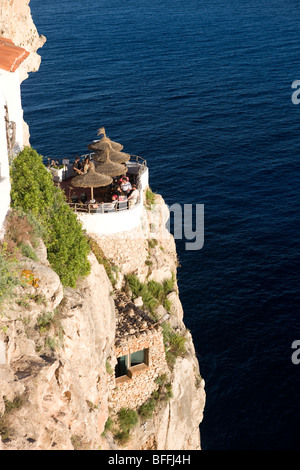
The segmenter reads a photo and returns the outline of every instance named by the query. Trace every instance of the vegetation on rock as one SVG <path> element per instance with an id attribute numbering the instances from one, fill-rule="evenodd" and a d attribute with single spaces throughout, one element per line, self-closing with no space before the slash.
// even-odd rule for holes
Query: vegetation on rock
<path id="1" fill-rule="evenodd" d="M 30 217 L 35 219 L 42 229 L 43 239 L 47 248 L 48 258 L 52 268 L 59 276 L 63 285 L 75 287 L 77 279 L 81 276 L 86 276 L 90 271 L 90 265 L 87 258 L 90 248 L 87 238 L 76 216 L 69 207 L 62 191 L 54 185 L 51 174 L 43 164 L 43 157 L 30 147 L 25 147 L 12 162 L 11 171 L 11 204 L 13 208 L 20 209 Z"/>
<path id="2" fill-rule="evenodd" d="M 163 305 L 165 309 L 169 311 L 171 306 L 168 298 L 167 297 L 169 293 L 173 291 L 175 282 L 175 276 L 173 275 L 171 279 L 167 279 L 162 283 L 152 280 L 147 284 L 141 282 L 136 275 L 130 274 L 125 277 L 126 285 L 128 289 L 132 292 L 133 298 L 142 297 L 143 303 L 144 305 L 155 318 L 155 309 L 159 304 Z"/>

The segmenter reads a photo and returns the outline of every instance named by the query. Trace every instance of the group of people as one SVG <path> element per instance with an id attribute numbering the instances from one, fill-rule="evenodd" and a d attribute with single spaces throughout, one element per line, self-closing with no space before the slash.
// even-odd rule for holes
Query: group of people
<path id="1" fill-rule="evenodd" d="M 95 166 L 93 160 L 92 162 L 88 156 L 84 158 L 83 162 L 80 161 L 80 157 L 78 156 L 77 156 L 74 162 L 73 167 L 74 172 L 79 175 L 86 174 L 90 169 L 95 170 Z"/>
<path id="2" fill-rule="evenodd" d="M 135 184 L 131 184 L 128 177 L 124 176 L 117 182 L 117 184 L 114 188 L 114 193 L 112 197 L 112 203 L 119 201 L 122 202 L 128 201 L 128 206 L 129 208 L 135 205 L 137 201 L 139 194 L 139 192 L 136 185 Z"/>
<path id="3" fill-rule="evenodd" d="M 104 212 L 109 212 L 114 211 L 117 209 L 124 209 L 133 207 L 136 203 L 139 196 L 139 192 L 136 185 L 130 183 L 128 177 L 124 177 L 121 185 L 117 187 L 116 192 L 112 195 L 111 202 L 105 204 Z M 91 208 L 95 209 L 99 208 L 99 204 L 93 199 L 89 201 Z"/>
<path id="4" fill-rule="evenodd" d="M 118 208 L 125 207 L 128 203 L 128 208 L 133 207 L 136 203 L 139 196 L 139 192 L 135 184 L 131 184 L 127 176 L 123 176 L 118 180 L 116 180 L 112 187 L 112 196 L 111 203 L 106 203 L 106 206 L 110 209 L 115 209 L 118 203 Z M 87 156 L 81 163 L 79 155 L 77 156 L 74 162 L 73 167 L 74 173 L 80 175 L 87 173 L 90 169 L 95 170 L 94 162 Z M 94 199 L 89 201 L 92 208 L 98 208 L 98 205 Z"/>

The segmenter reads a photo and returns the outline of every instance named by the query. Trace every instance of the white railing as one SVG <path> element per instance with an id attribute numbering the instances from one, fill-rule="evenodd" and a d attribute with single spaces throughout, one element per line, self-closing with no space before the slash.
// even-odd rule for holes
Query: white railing
<path id="1" fill-rule="evenodd" d="M 113 210 L 109 211 L 104 209 L 107 207 L 103 202 L 98 211 L 98 207 L 94 212 L 88 212 L 88 207 L 85 212 L 76 210 L 77 218 L 82 222 L 83 227 L 87 233 L 95 234 L 99 236 L 103 236 L 117 234 L 124 232 L 128 232 L 142 225 L 142 222 L 144 206 L 144 191 L 148 186 L 149 172 L 146 166 L 139 178 L 139 199 L 132 207 L 119 210 Z"/>
<path id="2" fill-rule="evenodd" d="M 96 203 L 72 202 L 68 202 L 68 205 L 76 212 L 86 213 L 91 214 L 99 213 L 103 214 L 106 213 L 117 212 L 132 209 L 128 203 L 129 201 L 125 201 L 117 201 L 114 203 L 109 203 L 105 202 L 101 203 Z M 140 197 L 139 197 L 136 204 L 138 204 Z"/>
<path id="3" fill-rule="evenodd" d="M 76 157 L 64 158 L 58 157 L 60 158 L 53 159 L 47 158 L 47 162 L 46 166 L 49 168 L 56 168 L 52 166 L 54 165 L 52 164 L 56 164 L 59 166 L 65 166 L 68 164 L 64 162 L 71 162 L 71 160 L 75 160 Z M 141 157 L 136 155 L 130 155 L 130 159 L 126 164 L 130 166 L 135 162 L 146 167 L 147 165 L 147 161 Z M 88 157 L 92 160 L 93 158 L 94 152 L 91 152 L 86 154 L 80 155 L 80 159 L 83 160 Z"/>

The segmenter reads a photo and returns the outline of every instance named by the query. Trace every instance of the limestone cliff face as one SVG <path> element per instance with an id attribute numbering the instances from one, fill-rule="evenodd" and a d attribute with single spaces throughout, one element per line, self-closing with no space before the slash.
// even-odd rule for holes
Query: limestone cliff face
<path id="1" fill-rule="evenodd" d="M 46 258 L 40 257 L 40 262 L 28 262 L 24 267 L 32 273 L 37 282 L 38 287 L 28 286 L 20 289 L 14 302 L 6 306 L 1 319 L 0 342 L 5 345 L 6 357 L 2 357 L 0 369 L 0 431 L 2 438 L 0 445 L 4 449 L 61 449 L 86 448 L 97 449 L 100 444 L 100 436 L 108 416 L 105 363 L 113 345 L 115 330 L 115 312 L 110 283 L 103 267 L 98 264 L 93 255 L 89 255 L 92 268 L 90 276 L 83 280 L 77 290 L 63 290 L 58 276 L 49 268 Z M 19 398 L 23 404 L 11 413 L 7 413 L 7 402 L 12 403 Z"/>
<path id="2" fill-rule="evenodd" d="M 115 381 L 113 367 L 116 362 L 115 340 L 116 336 L 116 294 L 124 285 L 124 275 L 129 265 L 131 272 L 143 272 L 141 259 L 136 252 L 142 252 L 145 260 L 153 260 L 151 276 L 171 275 L 176 269 L 176 251 L 172 236 L 167 244 L 169 253 L 156 246 L 149 251 L 148 240 L 135 241 L 136 250 L 128 249 L 123 252 L 129 264 L 122 264 L 122 260 L 116 256 L 120 268 L 117 275 L 119 285 L 112 286 L 103 266 L 90 254 L 91 274 L 79 282 L 76 289 L 63 288 L 58 277 L 48 265 L 45 247 L 41 241 L 37 254 L 40 261 L 24 260 L 23 268 L 36 282 L 19 288 L 14 299 L 3 309 L 0 321 L 0 389 L 0 449 L 7 450 L 23 449 L 27 450 L 102 449 L 144 449 L 173 450 L 200 449 L 199 425 L 202 419 L 205 400 L 204 381 L 201 377 L 192 339 L 183 322 L 183 314 L 176 283 L 170 297 L 172 306 L 169 320 L 175 330 L 186 338 L 186 353 L 177 358 L 168 376 L 172 389 L 172 397 L 167 401 L 159 402 L 151 418 L 139 422 L 132 431 L 128 442 L 120 445 L 113 432 L 104 432 L 108 419 L 115 419 L 113 395 L 118 387 L 112 389 L 111 384 Z M 98 241 L 104 251 L 107 247 L 108 240 Z M 166 312 L 161 305 L 158 310 L 161 317 Z M 151 393 L 155 388 L 153 382 L 148 384 Z M 137 397 L 136 408 L 141 404 L 141 397 Z M 115 253 L 111 246 L 111 256 Z M 144 272 L 140 279 L 145 280 Z"/>
<path id="3" fill-rule="evenodd" d="M 187 331 L 183 320 L 184 314 L 180 299 L 176 277 L 178 261 L 174 237 L 167 230 L 165 225 L 169 215 L 167 207 L 161 195 L 156 195 L 155 203 L 149 211 L 145 206 L 142 227 L 132 232 L 120 234 L 116 238 L 104 236 L 100 238 L 94 235 L 107 257 L 111 259 L 119 268 L 117 276 L 117 285 L 121 289 L 127 274 L 134 274 L 143 282 L 155 281 L 159 283 L 167 279 L 175 278 L 174 290 L 167 296 L 170 303 L 170 315 L 168 321 L 174 330 L 186 339 L 186 354 L 177 358 L 174 367 L 170 373 L 173 396 L 169 402 L 162 405 L 151 420 L 136 428 L 133 433 L 133 437 L 126 449 L 149 449 L 168 450 L 201 449 L 199 426 L 203 418 L 203 412 L 205 404 L 205 382 L 201 376 L 191 334 Z M 161 318 L 168 313 L 161 304 L 156 310 Z M 147 235 L 145 237 L 145 227 L 148 227 Z M 158 223 L 157 213 L 160 217 L 160 222 Z M 157 221 L 153 229 L 153 220 Z"/>

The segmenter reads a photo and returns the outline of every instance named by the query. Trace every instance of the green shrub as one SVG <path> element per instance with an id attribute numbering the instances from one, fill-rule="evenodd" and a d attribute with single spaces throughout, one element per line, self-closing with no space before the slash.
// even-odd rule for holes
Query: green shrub
<path id="1" fill-rule="evenodd" d="M 50 241 L 46 244 L 48 253 L 48 259 L 53 269 L 59 276 L 62 283 L 66 286 L 75 287 L 77 279 L 81 276 L 85 276 L 89 274 L 90 270 L 90 265 L 87 256 L 90 250 L 88 242 L 75 215 L 66 203 L 62 203 L 59 207 L 54 208 L 50 222 L 51 226 L 49 227 Z"/>
<path id="2" fill-rule="evenodd" d="M 138 422 L 138 416 L 136 411 L 129 408 L 121 408 L 118 413 L 118 419 L 121 430 L 125 432 L 131 430 Z"/>
<path id="3" fill-rule="evenodd" d="M 150 291 L 146 290 L 142 294 L 142 298 L 144 306 L 153 314 L 155 309 L 159 304 L 158 300 L 154 297 L 152 295 Z"/>
<path id="4" fill-rule="evenodd" d="M 175 332 L 173 332 L 170 336 L 169 341 L 171 352 L 172 352 L 177 356 L 184 356 L 186 352 L 185 345 L 186 341 L 185 337 Z"/>
<path id="5" fill-rule="evenodd" d="M 105 423 L 104 430 L 102 434 L 102 436 L 106 437 L 107 432 L 111 431 L 113 426 L 113 421 L 111 417 L 108 417 L 107 421 Z"/>
<path id="6" fill-rule="evenodd" d="M 153 314 L 156 307 L 161 303 L 168 312 L 171 308 L 171 303 L 167 296 L 173 289 L 175 280 L 174 276 L 172 276 L 172 279 L 166 280 L 162 283 L 152 280 L 147 284 L 142 283 L 137 277 L 138 276 L 132 274 L 125 277 L 126 283 L 131 291 L 134 299 L 141 296 L 143 301 L 144 306 Z"/>
<path id="7" fill-rule="evenodd" d="M 173 272 L 172 275 L 173 276 L 169 279 L 165 279 L 163 282 L 163 284 L 164 294 L 167 295 L 173 291 L 174 289 L 175 280 L 175 276 Z"/>
<path id="8" fill-rule="evenodd" d="M 156 245 L 157 246 L 158 243 L 157 239 L 152 238 L 148 240 L 148 245 L 149 249 L 153 249 Z"/>
<path id="9" fill-rule="evenodd" d="M 38 316 L 37 321 L 37 326 L 38 330 L 41 335 L 45 336 L 44 343 L 47 348 L 53 350 L 62 345 L 63 341 L 63 330 L 61 322 L 61 318 L 59 313 L 59 309 L 55 309 L 54 312 L 45 312 Z M 49 335 L 50 331 L 55 335 L 53 337 Z"/>
<path id="10" fill-rule="evenodd" d="M 164 296 L 164 290 L 163 285 L 157 282 L 158 281 L 151 280 L 148 284 L 148 288 L 152 295 L 161 303 L 163 302 Z"/>
<path id="11" fill-rule="evenodd" d="M 91 250 L 95 256 L 99 264 L 102 264 L 104 267 L 107 275 L 111 282 L 113 286 L 116 284 L 116 280 L 114 274 L 118 272 L 118 267 L 114 265 L 113 264 L 105 255 L 102 249 L 98 244 L 93 238 L 89 236 L 88 239 L 89 245 Z"/>
<path id="12" fill-rule="evenodd" d="M 13 295 L 16 287 L 21 284 L 21 280 L 20 276 L 17 262 L 9 257 L 4 245 L 0 249 L 0 305 L 7 299 L 11 298 Z"/>
<path id="13" fill-rule="evenodd" d="M 147 291 L 146 286 L 142 283 L 140 281 L 134 274 L 125 276 L 125 279 L 128 286 L 132 293 L 134 298 L 136 298 L 140 296 L 143 296 L 141 295 Z"/>
<path id="14" fill-rule="evenodd" d="M 116 430 L 114 433 L 114 438 L 121 446 L 126 444 L 129 441 L 130 435 L 129 431 Z"/>
<path id="15" fill-rule="evenodd" d="M 49 331 L 52 325 L 54 314 L 53 312 L 46 312 L 38 316 L 37 321 L 37 325 L 40 333 L 45 333 L 43 332 Z"/>
<path id="16" fill-rule="evenodd" d="M 48 258 L 52 268 L 59 276 L 64 286 L 75 287 L 77 279 L 81 276 L 86 276 L 90 271 L 90 265 L 87 258 L 90 249 L 87 239 L 77 218 L 68 205 L 62 191 L 54 185 L 51 174 L 47 170 L 43 163 L 42 158 L 35 150 L 26 146 L 13 161 L 11 169 L 11 204 L 13 208 L 22 210 L 37 220 L 42 228 L 43 238 L 47 248 Z"/>
<path id="17" fill-rule="evenodd" d="M 151 188 L 147 188 L 146 193 L 146 207 L 150 209 L 152 204 L 154 204 L 156 199 L 156 194 L 152 192 Z"/>
<path id="18" fill-rule="evenodd" d="M 159 385 L 158 390 L 154 391 L 152 395 L 155 396 L 156 400 L 159 401 L 169 401 L 173 396 L 172 387 L 171 383 L 167 382 L 167 378 L 168 379 L 166 374 L 162 374 L 162 375 L 158 377 L 155 379 L 155 383 Z"/>
<path id="19" fill-rule="evenodd" d="M 166 383 L 167 379 L 167 375 L 166 374 L 162 374 L 155 379 L 155 383 L 160 387 L 161 387 Z"/>
<path id="20" fill-rule="evenodd" d="M 170 300 L 166 298 L 166 300 L 165 298 L 163 302 L 163 306 L 169 313 L 171 310 L 172 304 Z"/>
<path id="21" fill-rule="evenodd" d="M 186 341 L 186 338 L 180 334 L 174 331 L 169 323 L 166 322 L 162 324 L 162 328 L 165 348 L 166 358 L 168 364 L 171 369 L 173 367 L 177 357 L 181 356 L 183 357 L 186 353 L 185 345 Z"/>
<path id="22" fill-rule="evenodd" d="M 109 361 L 107 359 L 106 361 L 106 369 L 107 373 L 111 375 L 112 374 L 114 373 L 114 370 L 111 365 Z"/>
<path id="23" fill-rule="evenodd" d="M 145 403 L 141 405 L 138 411 L 139 414 L 142 419 L 146 420 L 152 418 L 153 413 L 156 406 L 156 400 L 153 398 L 148 399 Z"/>
<path id="24" fill-rule="evenodd" d="M 128 408 L 121 408 L 117 414 L 119 427 L 118 429 L 114 429 L 113 433 L 115 440 L 117 440 L 120 445 L 123 445 L 127 443 L 130 437 L 130 431 L 138 422 L 138 415 L 136 411 Z"/>
<path id="25" fill-rule="evenodd" d="M 12 432 L 11 428 L 8 426 L 8 422 L 7 420 L 9 413 L 13 412 L 14 410 L 19 409 L 23 406 L 24 402 L 23 396 L 19 396 L 15 397 L 13 401 L 9 401 L 5 396 L 3 396 L 5 407 L 4 415 L 0 416 L 0 436 L 2 441 L 5 442 L 9 440 L 11 436 Z"/>
<path id="26" fill-rule="evenodd" d="M 22 254 L 26 257 L 35 261 L 39 260 L 38 259 L 36 254 L 34 250 L 29 244 L 21 243 L 20 247 L 21 249 Z"/>
<path id="27" fill-rule="evenodd" d="M 23 151 L 13 160 L 11 168 L 11 179 L 12 177 L 11 193 L 12 207 L 22 208 L 27 213 L 31 213 L 40 220 L 46 221 L 49 216 L 51 207 L 58 196 L 57 188 L 54 186 L 51 174 L 47 170 L 43 163 L 42 158 L 36 151 L 29 147 L 25 147 Z"/>

